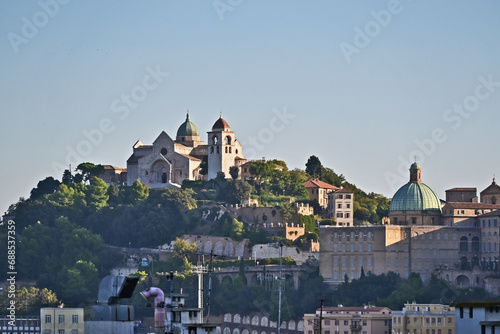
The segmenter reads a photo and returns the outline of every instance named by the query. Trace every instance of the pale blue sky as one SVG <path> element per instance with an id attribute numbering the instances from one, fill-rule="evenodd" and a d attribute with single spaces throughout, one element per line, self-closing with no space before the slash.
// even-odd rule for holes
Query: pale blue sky
<path id="1" fill-rule="evenodd" d="M 310 155 L 317 155 L 325 166 L 330 167 L 367 192 L 381 193 L 389 197 L 408 180 L 408 168 L 419 148 L 415 141 L 425 141 L 425 152 L 419 160 L 423 168 L 423 180 L 443 198 L 445 189 L 462 186 L 477 187 L 479 192 L 490 184 L 494 174 L 500 175 L 499 135 L 498 127 L 500 104 L 500 1 L 254 1 L 246 0 L 190 1 L 70 1 L 42 0 L 38 1 L 1 1 L 0 6 L 0 81 L 2 160 L 0 167 L 0 210 L 4 210 L 21 196 L 27 196 L 36 183 L 47 176 L 62 177 L 54 166 L 67 165 L 68 149 L 83 152 L 80 160 L 125 167 L 136 139 L 150 145 L 163 129 L 173 138 L 188 109 L 205 142 L 206 134 L 221 112 L 242 143 L 248 158 L 274 158 L 285 160 L 291 168 L 303 168 Z M 96 136 L 90 146 L 83 132 L 106 124 L 102 138 Z M 133 94 L 137 100 L 127 115 L 123 96 Z M 290 115 L 284 122 L 275 119 L 277 113 Z M 460 114 L 453 110 L 455 104 L 464 111 Z M 156 81 L 149 73 L 160 72 Z"/>

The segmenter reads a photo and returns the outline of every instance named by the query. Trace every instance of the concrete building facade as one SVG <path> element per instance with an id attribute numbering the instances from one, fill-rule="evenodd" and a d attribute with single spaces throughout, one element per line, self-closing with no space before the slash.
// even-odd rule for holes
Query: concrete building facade
<path id="1" fill-rule="evenodd" d="M 342 188 L 331 192 L 327 194 L 328 202 L 328 217 L 336 220 L 338 226 L 353 226 L 354 219 L 353 214 L 353 205 L 354 193 L 349 190 Z"/>
<path id="2" fill-rule="evenodd" d="M 410 304 L 405 304 L 402 311 L 392 311 L 392 334 L 455 334 L 455 308 L 447 305 L 437 304 L 419 304 L 414 303 Z"/>
<path id="3" fill-rule="evenodd" d="M 491 334 L 500 333 L 500 302 L 465 302 L 463 303 L 458 303 L 455 308 L 456 328 L 456 334 L 468 334 L 472 333 L 483 334 Z"/>
<path id="4" fill-rule="evenodd" d="M 323 307 L 321 312 L 320 308 L 313 314 L 304 314 L 304 334 L 322 334 L 326 333 L 335 334 L 353 333 L 372 334 L 391 334 L 392 311 L 386 307 L 364 306 L 366 307 L 344 307 L 340 305 L 337 307 Z"/>
<path id="5" fill-rule="evenodd" d="M 40 310 L 41 334 L 84 334 L 84 308 L 41 308 Z"/>

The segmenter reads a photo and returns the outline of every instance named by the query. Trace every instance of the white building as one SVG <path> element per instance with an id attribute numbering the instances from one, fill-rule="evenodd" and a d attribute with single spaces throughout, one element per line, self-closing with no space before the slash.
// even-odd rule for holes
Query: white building
<path id="1" fill-rule="evenodd" d="M 456 326 L 456 334 L 469 334 L 473 333 L 482 334 L 491 334 L 500 333 L 500 302 L 470 302 L 458 303 L 455 308 Z"/>

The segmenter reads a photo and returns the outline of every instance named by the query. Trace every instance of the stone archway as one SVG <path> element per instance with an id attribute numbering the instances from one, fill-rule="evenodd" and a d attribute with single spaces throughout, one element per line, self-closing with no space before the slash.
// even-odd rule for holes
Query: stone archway
<path id="1" fill-rule="evenodd" d="M 470 286 L 470 281 L 469 277 L 468 277 L 464 275 L 460 275 L 456 277 L 456 284 L 460 287 L 466 288 Z"/>
<path id="2" fill-rule="evenodd" d="M 171 181 L 172 171 L 171 164 L 166 160 L 158 160 L 151 164 L 149 173 L 150 175 L 150 183 L 170 183 Z"/>

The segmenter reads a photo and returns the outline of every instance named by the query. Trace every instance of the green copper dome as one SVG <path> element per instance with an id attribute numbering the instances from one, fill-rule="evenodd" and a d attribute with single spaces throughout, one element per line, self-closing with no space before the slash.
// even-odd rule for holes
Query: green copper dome
<path id="1" fill-rule="evenodd" d="M 437 194 L 429 187 L 423 183 L 415 182 L 409 182 L 398 190 L 391 201 L 389 211 L 410 211 L 437 210 L 441 211 L 441 202 Z"/>
<path id="2" fill-rule="evenodd" d="M 410 169 L 421 169 L 421 166 L 416 162 L 415 162 L 411 165 Z"/>
<path id="3" fill-rule="evenodd" d="M 391 201 L 389 211 L 421 211 L 434 210 L 441 211 L 441 202 L 437 194 L 429 187 L 421 182 L 421 168 L 419 164 L 415 162 L 410 167 L 410 182 L 409 182 L 403 186 L 396 192 Z"/>
<path id="4" fill-rule="evenodd" d="M 178 129 L 177 133 L 177 137 L 199 137 L 199 131 L 195 124 L 190 121 L 189 113 L 188 112 L 186 119 L 186 120 L 183 124 L 182 123 Z"/>

